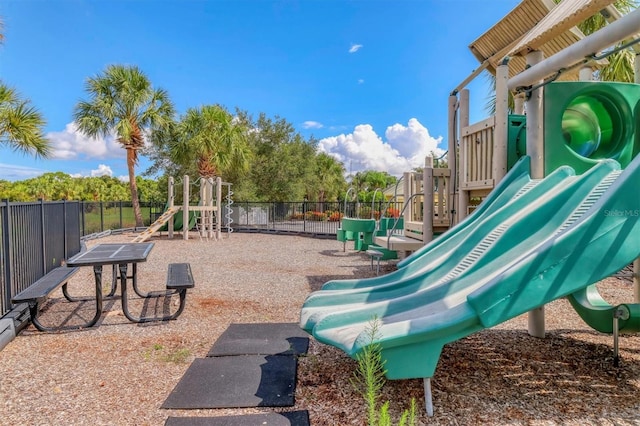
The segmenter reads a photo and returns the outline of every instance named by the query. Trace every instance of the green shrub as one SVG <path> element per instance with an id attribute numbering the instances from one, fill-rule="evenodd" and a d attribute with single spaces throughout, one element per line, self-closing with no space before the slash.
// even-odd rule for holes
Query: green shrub
<path id="1" fill-rule="evenodd" d="M 358 366 L 351 383 L 360 394 L 364 397 L 367 407 L 367 420 L 369 426 L 392 426 L 392 421 L 389 412 L 389 401 L 386 402 L 378 409 L 378 402 L 383 387 L 386 382 L 385 377 L 384 361 L 382 357 L 380 344 L 376 343 L 380 326 L 379 320 L 375 316 L 366 331 L 368 339 L 370 343 L 356 356 Z M 408 425 L 415 426 L 417 416 L 415 399 L 411 399 L 411 408 L 404 411 L 398 424 L 400 426 Z"/>

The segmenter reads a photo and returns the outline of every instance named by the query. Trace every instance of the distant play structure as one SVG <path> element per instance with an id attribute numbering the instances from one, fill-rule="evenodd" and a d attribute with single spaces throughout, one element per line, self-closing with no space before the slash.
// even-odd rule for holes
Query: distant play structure
<path id="1" fill-rule="evenodd" d="M 227 232 L 231 232 L 230 224 L 231 220 L 232 192 L 230 183 L 222 182 L 220 177 L 207 179 L 203 178 L 198 179 L 195 184 L 199 186 L 199 200 L 197 204 L 191 204 L 191 186 L 189 176 L 185 175 L 182 180 L 183 205 L 175 205 L 175 182 L 173 177 L 169 177 L 168 188 L 168 202 L 165 210 L 147 229 L 136 236 L 132 242 L 142 242 L 148 240 L 155 232 L 168 231 L 168 238 L 173 238 L 175 231 L 181 231 L 184 240 L 189 240 L 189 231 L 195 228 L 200 238 L 217 240 L 222 237 L 222 227 L 226 222 Z M 181 211 L 182 215 L 176 215 Z"/>
<path id="2" fill-rule="evenodd" d="M 414 251 L 390 274 L 366 279 L 330 281 L 307 298 L 301 311 L 301 327 L 324 343 L 338 347 L 355 358 L 371 340 L 369 329 L 375 317 L 379 323 L 374 341 L 379 345 L 389 379 L 424 378 L 426 414 L 433 415 L 431 381 L 444 345 L 528 312 L 530 335 L 545 337 L 544 304 L 565 296 L 584 321 L 599 332 L 614 334 L 614 360 L 618 360 L 618 333 L 640 333 L 640 87 L 640 57 L 635 60 L 635 84 L 590 81 L 615 44 L 622 42 L 637 55 L 640 9 L 621 17 L 611 0 L 564 0 L 557 5 L 549 0 L 525 0 L 469 46 L 481 65 L 453 90 L 449 99 L 448 168 L 434 168 L 428 157 L 423 174 L 405 174 L 404 235 L 375 237 L 375 242 L 390 249 Z M 468 84 L 485 70 L 496 76 L 496 115 L 470 125 Z M 595 284 L 632 263 L 634 267 L 634 301 L 613 307 L 599 294 Z M 585 37 L 574 25 L 600 12 L 609 24 L 599 31 Z M 407 239 L 420 240 L 419 248 L 403 249 Z M 516 114 L 509 114 L 509 94 L 514 95 Z"/>
<path id="3" fill-rule="evenodd" d="M 378 245 L 374 242 L 374 238 L 393 234 L 403 229 L 403 219 L 395 216 L 388 216 L 389 206 L 388 201 L 379 212 L 375 212 L 375 196 L 379 189 L 375 189 L 369 214 L 370 218 L 349 217 L 347 209 L 349 197 L 354 188 L 349 188 L 345 196 L 344 207 L 344 211 L 340 227 L 337 231 L 337 240 L 343 242 L 343 251 L 348 241 L 354 241 L 354 250 L 359 251 L 365 251 L 379 260 L 397 259 L 397 251 Z M 357 203 L 353 215 L 358 216 L 357 212 L 359 203 Z M 374 218 L 377 214 L 378 219 Z"/>

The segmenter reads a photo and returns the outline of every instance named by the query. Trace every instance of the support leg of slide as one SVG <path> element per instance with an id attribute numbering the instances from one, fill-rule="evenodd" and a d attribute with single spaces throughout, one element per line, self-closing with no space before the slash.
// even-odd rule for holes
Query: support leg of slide
<path id="1" fill-rule="evenodd" d="M 425 403 L 426 411 L 428 416 L 431 417 L 433 416 L 433 408 L 432 395 L 430 378 L 424 378 L 424 387 Z"/>

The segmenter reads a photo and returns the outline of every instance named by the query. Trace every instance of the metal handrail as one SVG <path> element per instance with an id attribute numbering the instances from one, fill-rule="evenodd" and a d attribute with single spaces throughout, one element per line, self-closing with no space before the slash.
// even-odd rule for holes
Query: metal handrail
<path id="1" fill-rule="evenodd" d="M 371 208 L 370 217 L 372 219 L 374 219 L 374 211 L 376 196 L 377 192 L 381 190 L 380 188 L 376 188 L 373 195 Z"/>
<path id="2" fill-rule="evenodd" d="M 388 232 L 387 241 L 387 248 L 389 247 L 390 237 L 392 236 L 393 232 L 396 228 L 400 217 L 403 217 L 406 207 L 410 205 L 410 201 L 414 198 L 418 196 L 422 196 L 424 194 L 421 194 L 417 193 L 412 195 L 409 199 L 405 201 L 405 203 L 397 219 L 399 219 L 394 222 L 394 225 L 390 231 Z"/>
<path id="3" fill-rule="evenodd" d="M 388 200 L 384 206 L 383 212 L 386 218 L 386 213 L 393 199 L 394 202 L 397 198 L 398 187 L 401 182 L 404 178 L 404 176 L 402 176 L 396 183 L 396 185 L 394 191 L 394 196 Z M 381 213 L 381 217 L 383 217 L 383 213 Z"/>
<path id="4" fill-rule="evenodd" d="M 346 217 L 347 215 L 347 203 L 348 197 L 350 192 L 355 189 L 354 187 L 350 187 L 347 191 L 345 195 L 344 206 L 344 212 L 343 217 Z"/>

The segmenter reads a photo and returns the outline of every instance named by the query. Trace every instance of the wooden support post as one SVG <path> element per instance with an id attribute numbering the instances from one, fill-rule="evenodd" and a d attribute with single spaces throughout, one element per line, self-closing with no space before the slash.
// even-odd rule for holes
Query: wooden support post
<path id="1" fill-rule="evenodd" d="M 461 141 L 459 149 L 459 166 L 456 174 L 454 175 L 453 169 L 451 173 L 452 180 L 456 179 L 457 181 L 456 186 L 458 190 L 459 199 L 458 204 L 457 221 L 459 222 L 468 215 L 469 192 L 462 188 L 462 184 L 467 181 L 467 169 L 468 155 L 467 148 Z M 462 138 L 462 129 L 469 126 L 470 114 L 470 93 L 468 89 L 463 89 L 460 93 L 459 122 L 460 134 L 460 138 Z"/>
<path id="2" fill-rule="evenodd" d="M 593 70 L 592 68 L 588 66 L 583 66 L 579 71 L 579 80 L 582 81 L 591 81 L 593 78 Z"/>
<path id="3" fill-rule="evenodd" d="M 220 240 L 222 233 L 221 235 L 222 219 L 222 181 L 221 177 L 216 177 L 216 194 L 215 198 L 216 204 L 215 203 L 216 221 L 216 225 L 215 230 L 216 234 L 215 238 Z"/>
<path id="4" fill-rule="evenodd" d="M 174 207 L 175 197 L 174 198 L 175 192 L 175 183 L 173 177 L 169 177 L 168 182 L 168 208 L 171 209 Z M 168 238 L 171 239 L 173 238 L 174 230 L 174 217 L 173 215 L 169 218 L 168 225 Z"/>
<path id="5" fill-rule="evenodd" d="M 403 175 L 404 184 L 403 182 L 404 189 L 403 187 L 404 200 L 405 206 L 403 206 L 404 212 L 404 222 L 405 224 L 413 220 L 412 213 L 412 206 L 407 204 L 412 202 L 411 198 L 413 186 L 412 185 L 412 172 L 405 172 Z"/>
<path id="6" fill-rule="evenodd" d="M 210 177 L 208 180 L 208 204 L 207 204 L 210 210 L 207 212 L 209 213 L 207 226 L 208 228 L 208 238 L 217 238 L 215 231 L 215 210 L 214 206 L 215 200 L 215 193 L 216 189 L 215 185 L 216 179 Z"/>
<path id="7" fill-rule="evenodd" d="M 182 229 L 183 240 L 189 240 L 188 232 L 189 234 L 189 203 L 190 193 L 189 176 L 185 175 L 183 179 L 183 222 Z"/>
<path id="8" fill-rule="evenodd" d="M 446 207 L 450 214 L 450 222 L 452 226 L 458 222 L 459 209 L 456 209 L 456 190 L 458 186 L 456 182 L 458 157 L 457 152 L 458 139 L 456 118 L 457 102 L 457 94 L 453 94 L 449 96 L 448 109 L 448 153 L 447 157 L 449 169 L 451 170 L 451 183 L 448 192 L 446 202 L 447 203 Z M 443 199 L 438 201 L 442 203 Z"/>
<path id="9" fill-rule="evenodd" d="M 208 221 L 209 213 L 207 210 L 209 193 L 210 193 L 208 186 L 209 184 L 209 178 L 200 177 L 199 196 L 199 203 L 200 210 L 198 210 L 197 228 L 199 235 L 200 239 L 204 238 L 207 239 L 208 237 Z"/>
<path id="10" fill-rule="evenodd" d="M 544 140 L 543 117 L 543 92 L 544 88 L 541 87 L 531 92 L 526 102 L 527 118 L 527 132 L 526 151 L 531 160 L 531 177 L 534 179 L 540 179 L 544 177 Z M 528 331 L 530 335 L 541 338 L 545 337 L 545 322 L 544 305 L 529 312 L 528 317 Z M 542 51 L 533 51 L 527 55 L 527 64 L 532 66 L 542 61 L 544 57 Z"/>
<path id="11" fill-rule="evenodd" d="M 433 162 L 433 158 L 428 155 L 425 159 L 425 166 L 423 172 L 423 189 L 424 193 L 423 208 L 423 241 L 425 244 L 433 240 L 433 220 L 434 198 Z"/>
<path id="12" fill-rule="evenodd" d="M 524 107 L 525 97 L 524 93 L 519 93 L 521 94 L 517 94 L 514 98 L 514 113 L 519 115 L 523 115 L 525 111 L 524 112 Z"/>
<path id="13" fill-rule="evenodd" d="M 495 124 L 493 146 L 492 171 L 492 177 L 494 181 L 494 185 L 498 184 L 506 174 L 507 170 L 507 155 L 508 133 L 508 103 L 509 91 L 507 86 L 509 75 L 509 69 L 507 63 L 501 63 L 496 70 L 496 95 L 495 118 Z"/>

